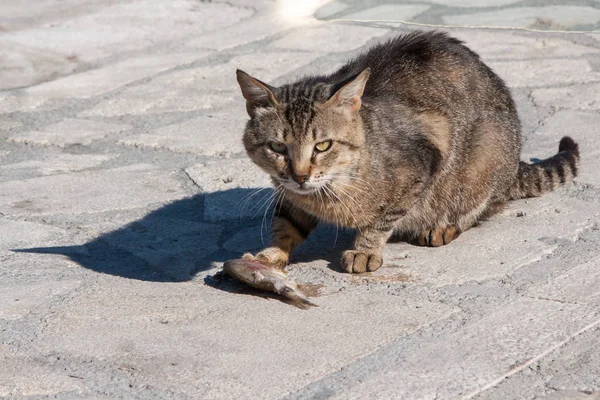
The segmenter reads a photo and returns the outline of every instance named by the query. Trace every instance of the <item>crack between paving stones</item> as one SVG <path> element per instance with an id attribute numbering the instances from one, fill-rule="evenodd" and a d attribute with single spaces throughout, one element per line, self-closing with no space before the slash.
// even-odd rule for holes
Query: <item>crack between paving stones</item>
<path id="1" fill-rule="evenodd" d="M 187 169 L 182 169 L 182 171 L 192 185 L 197 188 L 202 192 L 204 192 L 203 188 L 195 182 L 195 181 L 189 174 L 186 170 Z"/>
<path id="2" fill-rule="evenodd" d="M 223 4 L 228 5 L 234 8 L 250 10 L 254 12 L 255 13 L 251 16 L 247 18 L 240 20 L 242 21 L 246 19 L 255 17 L 259 10 L 255 7 L 243 5 L 239 5 L 234 3 L 230 1 L 210 1 L 211 3 L 216 4 Z"/>
<path id="3" fill-rule="evenodd" d="M 11 88 L 10 91 L 16 91 L 28 89 L 74 75 L 104 68 L 119 62 L 119 58 L 126 59 L 126 53 L 116 57 L 117 59 L 110 61 L 105 64 L 96 62 L 84 62 L 75 69 L 69 73 L 63 74 L 54 74 L 48 78 L 32 84 L 14 88 Z M 254 7 L 239 5 L 234 4 L 228 1 L 218 1 L 213 4 L 221 4 L 242 10 L 249 10 L 253 14 L 245 18 L 240 19 L 236 24 L 248 21 L 255 18 L 258 14 L 258 10 Z M 224 28 L 221 27 L 203 32 L 198 36 L 201 37 L 216 32 Z M 168 45 L 178 40 L 168 40 L 156 43 L 150 47 L 154 48 L 158 45 Z M 148 78 L 153 79 L 155 76 L 144 78 L 144 80 Z M 157 76 L 161 74 L 167 71 L 161 71 Z M 228 28 L 234 26 L 234 24 L 226 27 Z M 135 51 L 129 53 L 137 53 Z"/>
<path id="4" fill-rule="evenodd" d="M 585 304 L 581 304 L 581 303 L 563 300 L 559 299 L 555 299 L 546 297 L 536 296 L 529 296 L 525 295 L 524 298 L 528 298 L 529 299 L 546 301 L 555 302 L 562 304 L 568 304 L 572 305 L 585 306 Z"/>
<path id="5" fill-rule="evenodd" d="M 510 31 L 516 31 L 542 33 L 574 34 L 589 34 L 591 31 L 559 30 L 546 30 L 520 27 L 498 26 L 459 25 L 443 24 L 431 24 L 419 22 L 398 20 L 374 19 L 370 20 L 348 19 L 341 18 L 337 19 L 331 19 L 326 22 L 340 22 L 355 25 L 363 25 L 366 23 L 378 23 L 383 24 L 388 23 L 401 24 L 411 26 L 418 26 L 436 28 L 463 29 L 470 30 L 487 30 Z"/>
<path id="6" fill-rule="evenodd" d="M 517 368 L 510 371 L 485 385 L 479 389 L 470 393 L 467 395 L 462 397 L 462 399 L 470 399 L 496 386 L 509 377 L 518 373 L 529 367 L 551 353 L 565 346 L 566 345 L 578 336 L 596 327 L 600 326 L 600 319 L 598 319 L 573 334 L 566 339 L 555 345 L 538 355 L 532 358 L 528 361 Z"/>

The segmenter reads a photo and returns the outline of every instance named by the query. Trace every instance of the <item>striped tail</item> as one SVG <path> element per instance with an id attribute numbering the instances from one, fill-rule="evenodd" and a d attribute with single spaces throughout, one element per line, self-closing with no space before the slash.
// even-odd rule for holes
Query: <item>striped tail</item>
<path id="1" fill-rule="evenodd" d="M 572 178 L 577 176 L 578 171 L 579 153 L 578 144 L 571 138 L 566 136 L 561 139 L 559 146 L 559 151 L 556 155 L 541 161 L 531 164 L 520 162 L 517 174 L 517 178 L 515 184 L 509 191 L 509 195 L 512 200 L 538 196 L 542 194 L 550 191 L 572 180 Z"/>

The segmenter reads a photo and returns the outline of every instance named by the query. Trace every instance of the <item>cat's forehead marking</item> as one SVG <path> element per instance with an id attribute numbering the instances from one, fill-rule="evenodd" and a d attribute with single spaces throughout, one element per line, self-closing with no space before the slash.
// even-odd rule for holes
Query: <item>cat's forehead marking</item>
<path id="1" fill-rule="evenodd" d="M 310 100 L 302 97 L 298 97 L 286 105 L 284 113 L 285 114 L 285 118 L 289 125 L 294 138 L 297 140 L 301 141 L 305 140 L 310 132 L 308 132 L 310 126 L 315 116 L 315 110 Z"/>
<path id="2" fill-rule="evenodd" d="M 290 133 L 295 140 L 301 143 L 306 142 L 311 142 L 315 140 L 315 133 L 311 126 L 313 124 L 316 114 L 315 102 L 320 102 L 327 98 L 329 90 L 329 86 L 323 83 L 319 83 L 310 85 L 302 84 L 295 84 L 284 86 L 280 89 L 279 99 L 283 105 L 283 113 L 286 121 L 289 125 Z"/>

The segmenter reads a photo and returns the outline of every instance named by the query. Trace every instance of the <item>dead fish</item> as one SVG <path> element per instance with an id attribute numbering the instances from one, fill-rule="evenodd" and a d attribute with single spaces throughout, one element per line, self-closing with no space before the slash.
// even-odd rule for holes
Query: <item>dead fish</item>
<path id="1" fill-rule="evenodd" d="M 230 276 L 255 288 L 267 291 L 271 291 L 291 299 L 295 304 L 305 307 L 312 306 L 319 307 L 313 303 L 301 292 L 296 283 L 288 278 L 283 270 L 276 268 L 266 266 L 255 261 L 240 259 L 235 259 L 224 262 L 223 269 Z"/>

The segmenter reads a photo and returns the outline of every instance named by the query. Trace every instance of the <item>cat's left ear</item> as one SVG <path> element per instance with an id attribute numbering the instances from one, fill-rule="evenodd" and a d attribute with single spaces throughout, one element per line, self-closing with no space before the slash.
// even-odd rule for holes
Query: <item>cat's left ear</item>
<path id="1" fill-rule="evenodd" d="M 238 69 L 236 72 L 238 82 L 240 86 L 243 96 L 246 100 L 246 105 L 247 111 L 250 117 L 254 117 L 256 109 L 262 107 L 276 107 L 279 105 L 273 93 L 274 88 L 254 78 L 245 72 Z"/>
<path id="2" fill-rule="evenodd" d="M 357 113 L 360 109 L 362 105 L 362 96 L 364 92 L 365 86 L 369 78 L 371 71 L 370 67 L 366 69 L 346 83 L 338 90 L 335 93 L 330 99 L 325 102 L 325 106 L 329 106 L 339 108 L 346 112 L 353 114 Z"/>

